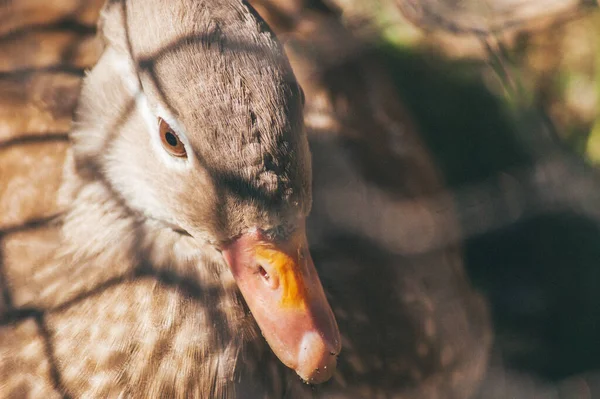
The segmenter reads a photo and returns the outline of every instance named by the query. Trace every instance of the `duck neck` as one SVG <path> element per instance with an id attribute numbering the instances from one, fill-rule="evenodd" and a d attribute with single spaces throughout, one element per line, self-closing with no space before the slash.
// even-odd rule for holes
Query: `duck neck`
<path id="1" fill-rule="evenodd" d="M 128 206 L 126 202 L 102 175 L 91 176 L 88 170 L 78 170 L 70 154 L 65 165 L 63 181 L 59 195 L 59 201 L 67 210 L 62 227 L 62 239 L 61 258 L 69 257 L 69 264 L 78 265 L 85 269 L 100 268 L 104 270 L 99 277 L 103 281 L 120 278 L 134 278 L 139 275 L 151 275 L 171 281 L 185 281 L 197 291 L 201 291 L 207 287 L 220 286 L 226 292 L 236 295 L 238 291 L 232 276 L 221 255 L 212 245 L 198 240 L 159 221 L 148 217 Z"/>
<path id="2" fill-rule="evenodd" d="M 103 179 L 80 174 L 69 155 L 66 162 L 63 184 L 59 193 L 59 201 L 67 205 L 62 226 L 62 239 L 53 257 L 35 269 L 26 279 L 26 286 L 18 286 L 15 306 L 39 309 L 51 315 L 49 323 L 60 343 L 71 346 L 76 338 L 78 348 L 84 348 L 89 361 L 100 361 L 98 347 L 118 348 L 128 354 L 131 381 L 143 392 L 152 391 L 145 383 L 174 388 L 182 398 L 192 392 L 213 392 L 214 396 L 229 397 L 235 391 L 253 398 L 265 392 L 273 392 L 273 397 L 281 397 L 281 376 L 286 370 L 269 351 L 252 317 L 246 309 L 230 274 L 217 251 L 208 244 L 199 243 L 191 237 L 177 233 L 163 224 L 133 212 L 127 206 Z M 149 363 L 144 353 L 161 353 L 153 361 L 154 368 L 145 368 Z M 177 381 L 185 381 L 173 387 L 173 381 L 165 370 L 176 370 Z M 123 335 L 110 335 L 124 326 L 130 333 Z M 87 332 L 99 329 L 108 333 L 92 336 Z M 81 318 L 70 319 L 79 311 Z M 60 329 L 69 322 L 69 330 Z"/>

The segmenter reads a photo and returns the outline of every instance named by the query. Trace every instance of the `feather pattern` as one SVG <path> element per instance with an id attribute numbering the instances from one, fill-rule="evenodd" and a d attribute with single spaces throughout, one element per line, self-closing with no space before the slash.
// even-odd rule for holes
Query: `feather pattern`
<path id="1" fill-rule="evenodd" d="M 27 62 L 46 69 L 57 57 L 14 57 L 5 70 L 16 76 L 0 77 L 0 319 L 0 397 L 113 397 L 280 398 L 329 397 L 466 398 L 475 388 L 485 368 L 490 339 L 488 315 L 478 294 L 471 289 L 463 273 L 460 253 L 455 248 L 431 247 L 440 232 L 419 197 L 441 189 L 440 180 L 384 75 L 366 55 L 320 75 L 333 50 L 317 39 L 334 37 L 298 27 L 295 39 L 314 50 L 313 56 L 291 52 L 294 68 L 307 94 L 307 122 L 315 164 L 315 205 L 308 228 L 319 273 L 341 327 L 344 347 L 334 379 L 324 386 L 308 387 L 274 357 L 260 333 L 214 243 L 217 235 L 230 236 L 255 220 L 268 220 L 266 231 L 289 231 L 281 222 L 287 214 L 307 213 L 311 207 L 311 165 L 299 116 L 298 86 L 287 61 L 266 25 L 244 1 L 108 1 L 100 20 L 101 40 L 92 38 L 93 28 L 82 29 L 76 42 L 51 42 L 49 53 L 68 54 L 63 46 L 74 45 L 72 64 L 90 66 L 104 49 L 103 55 L 87 77 L 79 98 L 80 72 L 36 70 L 24 75 L 16 74 Z M 145 125 L 139 89 L 148 97 L 147 109 L 168 111 L 185 129 L 195 158 L 193 178 L 186 180 L 155 155 Z M 98 2 L 56 1 L 45 15 L 25 12 L 35 8 L 33 1 L 21 0 L 11 10 L 26 24 L 70 18 L 83 28 L 98 16 Z M 313 15 L 304 20 L 308 26 L 339 28 L 339 23 Z M 384 182 L 369 180 L 369 168 L 393 164 L 393 170 L 382 173 Z M 79 102 L 70 142 L 65 135 L 77 98 Z M 451 216 L 443 228 L 449 235 L 456 226 Z M 200 60 L 192 55 L 201 51 L 215 55 Z M 163 46 L 176 43 L 174 52 L 160 52 Z M 159 15 L 147 10 L 166 3 Z M 238 44 L 246 39 L 257 54 Z M 189 34 L 205 38 L 198 43 L 188 38 Z M 416 226 L 430 226 L 419 234 Z"/>

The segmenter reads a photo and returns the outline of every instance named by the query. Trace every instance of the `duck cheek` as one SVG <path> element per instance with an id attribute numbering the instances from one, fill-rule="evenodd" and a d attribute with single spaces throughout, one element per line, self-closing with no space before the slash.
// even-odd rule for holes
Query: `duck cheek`
<path id="1" fill-rule="evenodd" d="M 338 355 L 341 348 L 339 331 L 332 311 L 327 301 L 312 260 L 309 253 L 302 257 L 295 256 L 299 251 L 291 251 L 272 244 L 265 245 L 254 235 L 250 234 L 240 238 L 223 252 L 241 292 L 264 336 L 273 351 L 285 365 L 295 370 L 302 379 L 311 383 L 319 383 L 328 380 L 335 370 Z"/>

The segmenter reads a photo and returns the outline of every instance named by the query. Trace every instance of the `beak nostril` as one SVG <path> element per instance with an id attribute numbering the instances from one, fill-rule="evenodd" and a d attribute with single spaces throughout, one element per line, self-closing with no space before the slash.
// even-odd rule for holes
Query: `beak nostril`
<path id="1" fill-rule="evenodd" d="M 271 290 L 276 290 L 279 286 L 279 277 L 276 270 L 270 270 L 268 265 L 263 266 L 261 263 L 255 264 L 254 275 L 261 280 L 262 284 Z"/>
<path id="2" fill-rule="evenodd" d="M 268 273 L 263 267 L 259 265 L 259 267 L 258 272 L 263 279 L 268 282 L 270 278 L 270 277 Z"/>

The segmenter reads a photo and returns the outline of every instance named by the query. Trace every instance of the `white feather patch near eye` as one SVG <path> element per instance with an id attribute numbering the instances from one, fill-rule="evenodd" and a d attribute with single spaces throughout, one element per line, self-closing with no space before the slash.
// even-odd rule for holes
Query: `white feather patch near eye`
<path id="1" fill-rule="evenodd" d="M 140 83 L 135 72 L 133 65 L 129 60 L 124 57 L 114 55 L 111 60 L 112 66 L 118 71 L 122 81 L 129 93 L 133 96 L 137 95 L 140 91 Z"/>
<path id="2" fill-rule="evenodd" d="M 127 89 L 130 95 L 134 97 L 138 109 L 144 119 L 151 144 L 154 151 L 164 164 L 171 168 L 178 169 L 184 169 L 189 167 L 194 161 L 191 150 L 191 146 L 182 126 L 173 115 L 161 106 L 154 113 L 151 108 L 148 99 L 143 91 L 139 80 L 132 63 L 127 59 L 117 56 L 113 56 L 111 62 L 113 66 L 118 72 L 124 85 Z M 185 157 L 175 157 L 169 154 L 163 146 L 159 128 L 159 118 L 161 118 L 167 123 L 184 146 L 186 155 Z"/>

